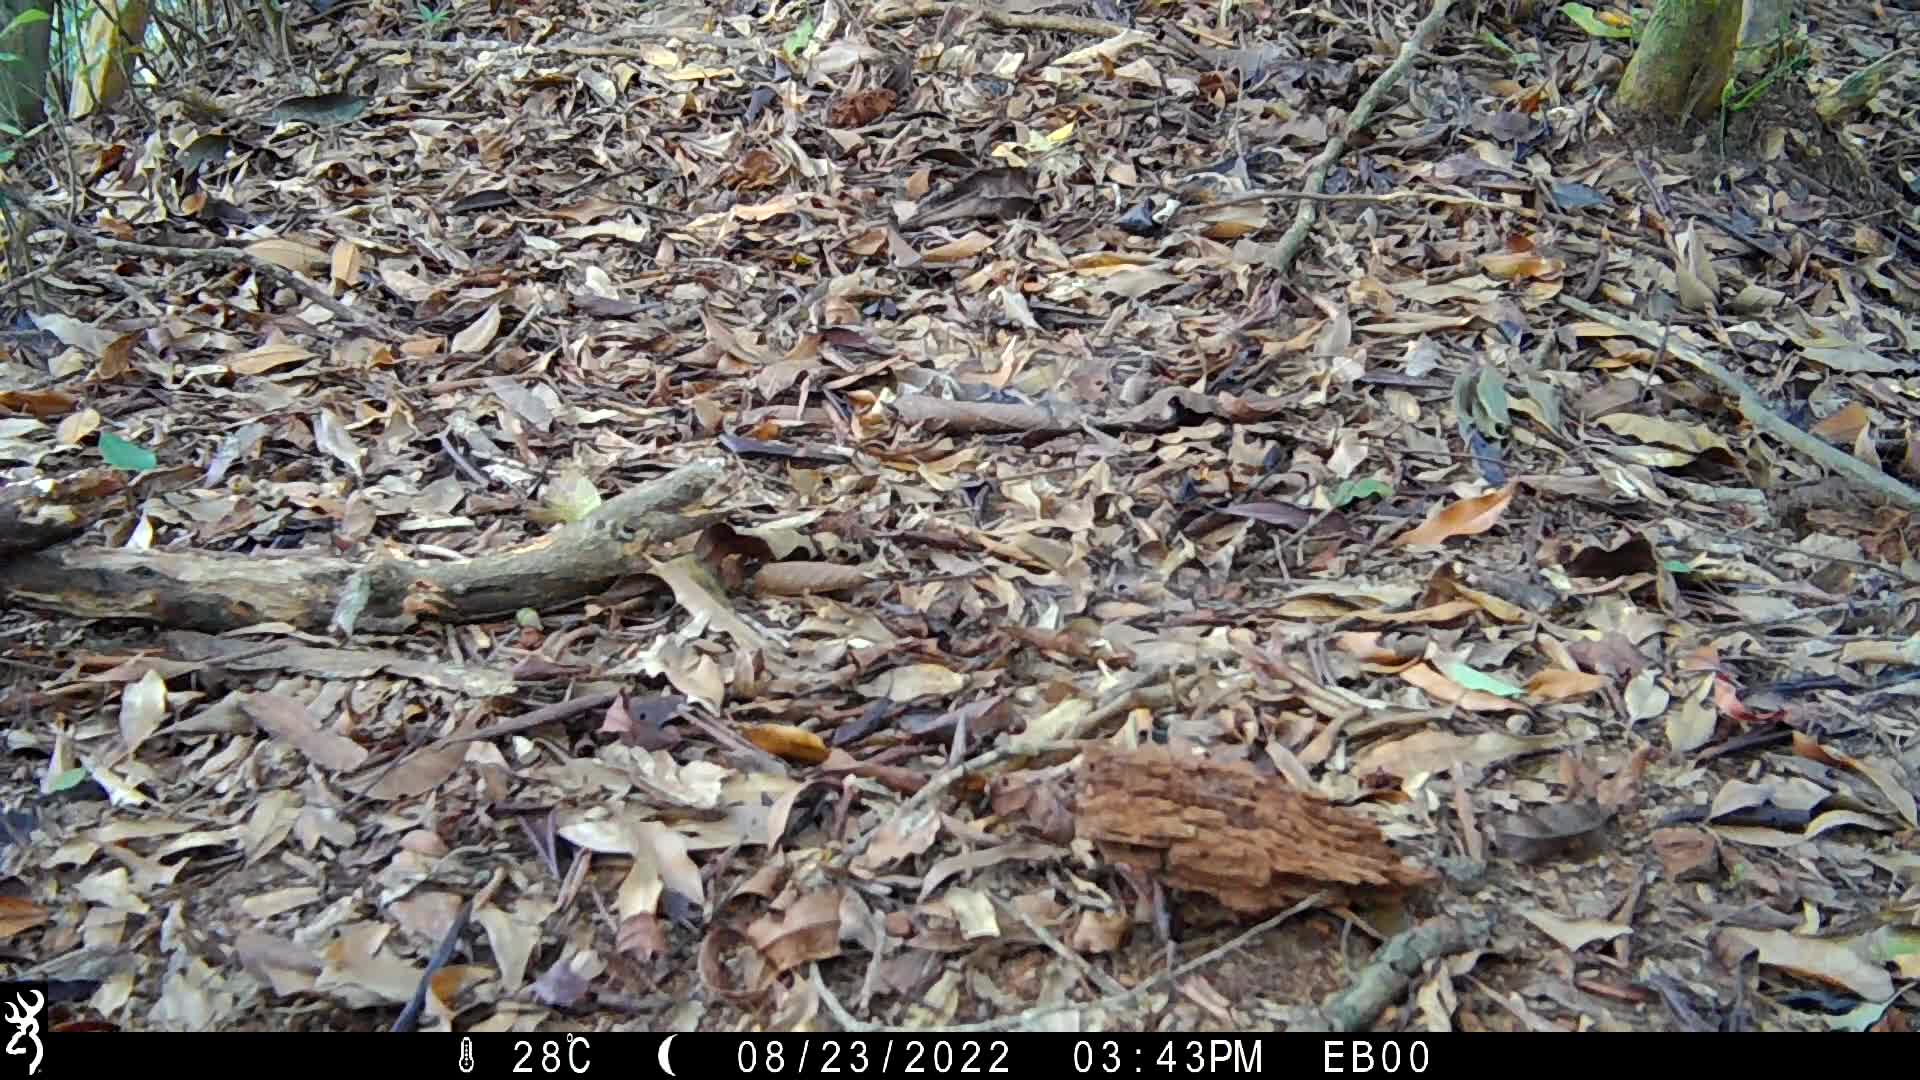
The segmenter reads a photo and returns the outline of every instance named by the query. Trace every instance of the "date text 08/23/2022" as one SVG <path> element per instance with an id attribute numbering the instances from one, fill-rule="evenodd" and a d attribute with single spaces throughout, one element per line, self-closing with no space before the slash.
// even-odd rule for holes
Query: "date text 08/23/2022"
<path id="1" fill-rule="evenodd" d="M 873 1035 L 743 1036 L 730 1046 L 732 1061 L 712 1060 L 713 1047 L 701 1046 L 702 1069 L 729 1067 L 739 1076 L 818 1075 L 880 1076 L 1007 1075 L 1039 1069 L 1082 1076 L 1259 1075 L 1269 1067 L 1334 1074 L 1347 1073 L 1385 1077 L 1426 1074 L 1430 1061 L 1429 1047 L 1423 1039 L 1345 1039 L 1310 1036 L 1273 1036 L 1203 1037 L 1133 1034 L 1110 1038 L 1031 1034 L 1007 1038 L 881 1034 Z M 677 1073 L 679 1049 L 662 1046 L 662 1065 Z"/>

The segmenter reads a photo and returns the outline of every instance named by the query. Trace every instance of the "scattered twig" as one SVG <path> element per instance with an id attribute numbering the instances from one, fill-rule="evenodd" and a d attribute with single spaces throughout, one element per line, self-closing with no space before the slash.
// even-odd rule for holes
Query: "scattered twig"
<path id="1" fill-rule="evenodd" d="M 485 740 L 533 729 L 549 723 L 559 722 L 577 715 L 610 705 L 618 695 L 612 691 L 585 695 L 534 710 L 518 717 L 491 725 L 472 732 L 446 737 L 438 742 L 439 747 L 474 741 Z"/>
<path id="2" fill-rule="evenodd" d="M 1336 203 L 1387 204 L 1398 202 L 1412 201 L 1471 207 L 1505 212 L 1528 218 L 1537 218 L 1539 213 L 1530 208 L 1499 203 L 1479 198 L 1425 190 L 1405 190 L 1382 194 L 1356 193 L 1331 194 L 1317 191 L 1252 190 L 1197 204 L 1187 209 L 1193 213 L 1200 213 L 1210 209 L 1256 202 L 1301 201 Z"/>
<path id="3" fill-rule="evenodd" d="M 1219 946 L 1177 967 L 1154 976 L 1136 986 L 1091 1002 L 1067 1002 L 1034 1007 L 1009 1016 L 977 1023 L 950 1026 L 941 1030 L 952 1033 L 1029 1029 L 1039 1020 L 1057 1013 L 1082 1009 L 1116 1009 L 1161 986 L 1169 986 L 1178 979 L 1210 964 L 1297 915 L 1318 906 L 1327 899 L 1327 894 L 1317 892 L 1282 912 L 1264 920 Z M 816 963 L 810 973 L 815 990 L 832 1015 L 848 1031 L 894 1030 L 890 1026 L 864 1022 L 850 1015 L 829 989 Z"/>
<path id="4" fill-rule="evenodd" d="M 473 913 L 487 904 L 504 880 L 505 870 L 497 867 L 491 878 L 479 893 L 462 906 L 431 956 L 418 982 L 412 998 L 396 1019 L 391 1029 L 395 1032 L 408 1032 L 414 1029 L 424 1005 L 433 976 L 449 962 Z"/>
<path id="5" fill-rule="evenodd" d="M 1024 910 L 1016 905 L 1006 905 L 1037 939 L 1109 996 L 1124 994 L 1128 989 L 1111 976 L 1095 967 L 1084 957 L 1070 949 L 1055 935 Z"/>
<path id="6" fill-rule="evenodd" d="M 1030 741 L 1017 736 L 1004 745 L 990 749 L 934 775 L 919 791 L 901 803 L 891 817 L 898 820 L 911 814 L 969 773 L 977 772 L 1007 760 L 1059 750 L 1078 749 L 1080 735 L 1125 712 L 1134 703 L 1135 697 L 1143 688 L 1161 677 L 1161 672 L 1133 676 L 1109 693 L 1104 702 L 1081 719 L 1067 736 L 1043 741 Z M 845 848 L 834 861 L 837 866 L 846 867 L 863 852 L 886 823 L 882 822 L 866 830 Z"/>
<path id="7" fill-rule="evenodd" d="M 984 21 L 1002 29 L 1028 31 L 1049 31 L 1103 37 L 1112 37 L 1131 29 L 1125 25 L 1091 18 L 1033 13 L 1025 14 L 1001 10 L 989 5 L 966 5 Z M 916 0 L 878 13 L 870 20 L 873 25 L 888 25 L 926 17 L 945 17 L 950 10 L 962 6 L 930 0 Z"/>
<path id="8" fill-rule="evenodd" d="M 1329 171 L 1344 153 L 1349 139 L 1359 133 L 1370 120 L 1381 99 L 1402 77 L 1448 13 L 1452 0 L 1435 0 L 1432 10 L 1417 26 L 1412 35 L 1402 46 L 1397 57 L 1365 91 L 1344 123 L 1341 132 L 1331 138 L 1310 164 L 1301 195 L 1321 195 Z M 1293 222 L 1277 243 L 1271 263 L 1277 274 L 1287 274 L 1316 221 L 1315 198 L 1301 198 Z"/>
<path id="9" fill-rule="evenodd" d="M 325 290 L 286 268 L 237 249 L 221 246 L 202 248 L 145 244 L 119 240 L 89 232 L 45 205 L 10 190 L 3 193 L 12 203 L 31 211 L 47 223 L 81 243 L 109 253 L 143 258 L 227 266 L 240 264 L 263 276 L 285 285 L 306 300 L 325 309 L 345 322 L 377 331 L 396 342 L 402 335 L 370 315 L 355 310 L 332 297 Z"/>
<path id="10" fill-rule="evenodd" d="M 1856 483 L 1862 489 L 1908 511 L 1920 510 L 1920 492 L 1885 472 L 1803 430 L 1777 414 L 1740 376 L 1687 344 L 1676 340 L 1666 343 L 1667 351 L 1711 377 L 1722 389 L 1736 397 L 1742 415 L 1757 428 L 1783 442 L 1830 471 Z M 1612 314 L 1578 299 L 1563 295 L 1558 300 L 1565 307 L 1658 348 L 1663 338 L 1658 328 Z"/>

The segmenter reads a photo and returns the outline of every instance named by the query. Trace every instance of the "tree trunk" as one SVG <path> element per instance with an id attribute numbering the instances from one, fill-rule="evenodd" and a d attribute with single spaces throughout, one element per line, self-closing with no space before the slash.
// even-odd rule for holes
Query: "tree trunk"
<path id="1" fill-rule="evenodd" d="M 1721 103 L 1721 95 L 1732 68 L 1743 16 L 1743 0 L 1657 0 L 1646 31 L 1623 77 L 1615 99 L 1623 112 L 1678 121 L 1688 117 L 1709 119 Z"/>
<path id="2" fill-rule="evenodd" d="M 0 52 L 11 54 L 16 58 L 0 62 L 0 119 L 23 133 L 44 119 L 44 101 L 49 63 L 50 19 L 42 18 L 15 28 L 12 33 L 0 35 Z M 24 12 L 37 9 L 45 14 L 51 11 L 51 0 L 0 0 L 0 28 L 12 25 L 12 20 Z"/>

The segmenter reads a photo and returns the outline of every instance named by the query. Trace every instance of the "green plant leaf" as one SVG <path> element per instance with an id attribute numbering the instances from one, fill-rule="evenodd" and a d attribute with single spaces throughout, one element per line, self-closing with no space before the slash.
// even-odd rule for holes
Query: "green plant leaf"
<path id="1" fill-rule="evenodd" d="M 109 433 L 103 433 L 99 440 L 99 449 L 104 460 L 113 467 L 130 472 L 143 472 L 153 470 L 157 465 L 157 457 L 153 452 Z"/>
<path id="2" fill-rule="evenodd" d="M 1627 28 L 1613 26 L 1600 20 L 1593 8 L 1585 4 L 1569 2 L 1561 6 L 1560 11 L 1591 36 L 1620 39 L 1630 38 L 1633 32 Z"/>
<path id="3" fill-rule="evenodd" d="M 808 13 L 787 37 L 784 44 L 785 50 L 789 56 L 796 56 L 807 48 L 811 42 L 816 26 L 816 21 L 812 13 Z"/>
<path id="4" fill-rule="evenodd" d="M 28 8 L 15 15 L 4 30 L 0 30 L 0 36 L 11 34 L 20 29 L 37 23 L 49 21 L 50 16 L 47 11 L 36 8 Z"/>
<path id="5" fill-rule="evenodd" d="M 1331 503 L 1334 508 L 1339 508 L 1362 499 L 1386 496 L 1392 494 L 1393 488 L 1387 483 L 1377 478 L 1363 478 L 1344 481 L 1336 489 L 1331 498 Z"/>
<path id="6" fill-rule="evenodd" d="M 1476 411 L 1476 424 L 1489 439 L 1501 439 L 1512 421 L 1503 376 L 1494 368 L 1489 366 L 1481 369 L 1477 378 L 1476 393 L 1479 407 Z"/>
<path id="7" fill-rule="evenodd" d="M 1509 698 L 1518 697 L 1525 693 L 1522 689 L 1480 672 L 1463 663 L 1456 663 L 1449 664 L 1446 673 L 1453 681 L 1470 690 L 1475 690 Z"/>
<path id="8" fill-rule="evenodd" d="M 63 772 L 54 777 L 49 786 L 49 794 L 57 794 L 72 789 L 89 777 L 85 767 L 74 767 Z"/>

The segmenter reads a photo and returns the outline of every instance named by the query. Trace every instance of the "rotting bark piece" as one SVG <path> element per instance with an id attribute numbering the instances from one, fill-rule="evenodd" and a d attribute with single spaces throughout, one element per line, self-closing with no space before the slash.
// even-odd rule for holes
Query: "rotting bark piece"
<path id="1" fill-rule="evenodd" d="M 1283 780 L 1258 776 L 1249 766 L 1178 757 L 1159 747 L 1127 751 L 1094 746 L 1085 752 L 1087 763 L 1076 821 L 1078 833 L 1093 840 L 1107 859 L 1145 869 L 1171 887 L 1205 893 L 1233 910 L 1250 914 L 1277 910 L 1322 890 L 1340 897 L 1357 888 L 1403 889 L 1432 881 L 1432 873 L 1404 862 L 1390 849 L 1377 826 L 1356 814 L 1286 787 Z"/>
<path id="2" fill-rule="evenodd" d="M 106 511 L 125 486 L 120 477 L 108 470 L 94 469 L 61 478 L 42 478 L 27 482 L 0 487 L 0 558 L 40 550 L 79 535 L 93 519 Z"/>

